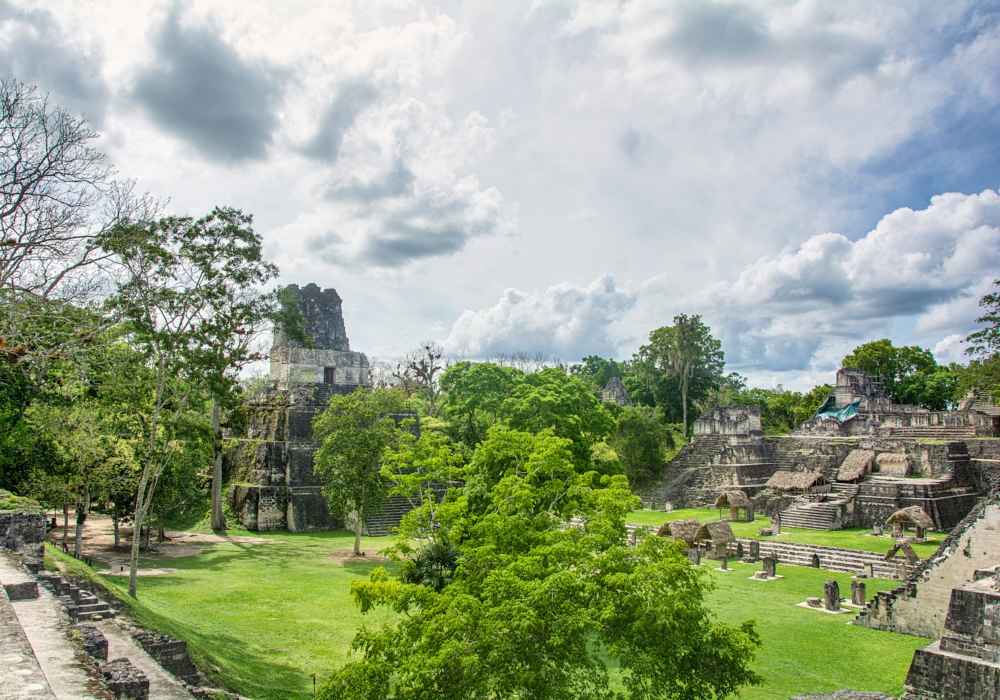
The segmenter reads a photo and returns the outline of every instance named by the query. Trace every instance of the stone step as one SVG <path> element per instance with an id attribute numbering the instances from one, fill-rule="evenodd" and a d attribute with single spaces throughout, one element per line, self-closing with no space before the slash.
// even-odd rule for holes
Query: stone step
<path id="1" fill-rule="evenodd" d="M 893 437 L 916 437 L 939 438 L 951 438 L 955 439 L 976 437 L 976 431 L 974 427 L 956 427 L 936 426 L 934 427 L 923 427 L 889 428 L 889 435 Z"/>

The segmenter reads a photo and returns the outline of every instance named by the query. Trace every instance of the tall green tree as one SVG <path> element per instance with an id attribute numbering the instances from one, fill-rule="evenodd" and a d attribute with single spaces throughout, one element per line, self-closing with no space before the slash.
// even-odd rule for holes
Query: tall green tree
<path id="1" fill-rule="evenodd" d="M 624 519 L 637 502 L 623 476 L 607 477 L 595 486 L 592 473 L 580 473 L 575 467 L 570 442 L 547 431 L 533 436 L 496 424 L 481 443 L 470 468 L 482 488 L 481 504 L 449 523 L 458 546 L 457 564 L 449 577 L 393 578 L 381 567 L 366 580 L 352 583 L 351 593 L 363 614 L 380 607 L 404 614 L 376 628 L 362 627 L 351 645 L 360 658 L 336 672 L 318 694 L 325 700 L 400 700 L 404 698 L 520 698 L 571 700 L 680 698 L 694 700 L 722 697 L 761 680 L 750 668 L 761 641 L 752 620 L 735 627 L 714 620 L 704 602 L 708 579 L 688 562 L 679 544 L 649 536 L 631 549 Z M 621 669 L 622 692 L 611 691 L 608 659 Z"/>
<path id="2" fill-rule="evenodd" d="M 213 305 L 227 294 L 229 284 L 223 271 L 246 258 L 238 230 L 223 226 L 212 246 L 216 260 L 210 265 L 205 265 L 201 226 L 190 217 L 167 217 L 156 221 L 120 226 L 99 237 L 103 250 L 116 260 L 116 291 L 107 301 L 108 310 L 123 324 L 129 344 L 138 351 L 153 381 L 137 384 L 130 397 L 139 420 L 136 426 L 141 434 L 143 467 L 136 496 L 128 594 L 135 598 L 141 525 L 150 508 L 158 480 L 181 446 L 176 438 L 192 405 L 219 368 L 205 350 L 206 331 L 204 324 L 211 316 Z"/>
<path id="3" fill-rule="evenodd" d="M 639 352 L 640 357 L 648 359 L 656 367 L 676 380 L 680 387 L 682 410 L 682 424 L 686 435 L 688 430 L 688 413 L 693 387 L 699 395 L 707 391 L 721 379 L 725 363 L 721 342 L 712 337 L 709 327 L 702 322 L 700 315 L 689 316 L 681 314 L 674 317 L 674 325 L 662 327 L 651 332 L 648 345 L 642 347 Z"/>
<path id="4" fill-rule="evenodd" d="M 1000 328 L 1000 291 L 995 291 L 983 296 L 980 301 L 980 305 L 985 311 L 984 315 L 976 319 L 976 322 L 983 325 L 981 329 L 970 334 L 966 339 L 966 353 L 974 358 L 959 378 L 955 391 L 955 399 L 963 399 L 970 395 L 982 397 L 990 396 L 995 401 L 1000 402 Z M 1000 289 L 1000 279 L 993 281 L 993 286 Z"/>
<path id="5" fill-rule="evenodd" d="M 405 396 L 398 390 L 377 388 L 370 391 L 360 388 L 351 394 L 331 396 L 327 409 L 313 419 L 314 436 L 322 443 L 314 458 L 314 472 L 324 479 L 323 493 L 327 500 L 331 514 L 345 521 L 353 517 L 355 534 L 354 555 L 359 556 L 361 532 L 364 516 L 379 512 L 389 496 L 390 483 L 382 474 L 381 469 L 387 449 L 397 444 L 401 430 L 397 426 L 393 415 L 406 410 Z"/>
<path id="6" fill-rule="evenodd" d="M 960 366 L 939 366 L 930 350 L 916 346 L 895 347 L 889 339 L 882 339 L 860 345 L 842 361 L 842 366 L 864 370 L 879 382 L 887 395 L 898 403 L 920 405 L 932 410 L 945 410 L 952 399 L 962 370 Z"/>
<path id="7" fill-rule="evenodd" d="M 252 216 L 231 207 L 215 208 L 209 215 L 183 227 L 182 254 L 206 281 L 198 321 L 193 327 L 193 350 L 199 355 L 198 362 L 204 369 L 205 384 L 212 397 L 212 423 L 215 436 L 211 492 L 211 528 L 224 531 L 226 526 L 222 505 L 222 450 L 221 413 L 235 405 L 239 388 L 238 375 L 245 365 L 265 357 L 256 343 L 262 330 L 278 313 L 278 304 L 274 295 L 264 293 L 262 287 L 279 273 L 277 267 L 262 258 L 262 238 L 252 229 Z"/>

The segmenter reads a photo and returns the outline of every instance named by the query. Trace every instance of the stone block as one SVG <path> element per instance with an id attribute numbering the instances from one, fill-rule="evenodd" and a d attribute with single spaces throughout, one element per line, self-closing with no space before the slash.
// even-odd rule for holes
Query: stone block
<path id="1" fill-rule="evenodd" d="M 864 606 L 866 603 L 866 585 L 864 581 L 856 580 L 851 581 L 851 600 L 853 605 Z"/>
<path id="2" fill-rule="evenodd" d="M 810 566 L 813 568 L 821 568 L 821 564 L 820 559 L 818 555 L 814 553 L 811 558 Z"/>
<path id="3" fill-rule="evenodd" d="M 822 599 L 814 597 L 809 597 L 811 598 L 807 598 L 807 602 L 808 606 L 816 608 L 822 607 Z"/>
<path id="4" fill-rule="evenodd" d="M 757 540 L 752 540 L 749 545 L 749 558 L 753 561 L 757 561 L 760 557 L 760 544 Z"/>
<path id="5" fill-rule="evenodd" d="M 824 593 L 823 604 L 825 609 L 831 611 L 836 611 L 840 610 L 840 602 L 841 598 L 838 584 L 836 580 L 832 579 L 828 579 L 824 585 Z"/>
<path id="6" fill-rule="evenodd" d="M 197 685 L 200 680 L 198 670 L 188 655 L 186 641 L 173 638 L 167 635 L 148 633 L 140 633 L 134 636 L 136 640 L 144 650 L 166 670 L 189 684 Z"/>
<path id="7" fill-rule="evenodd" d="M 99 668 L 109 690 L 120 700 L 147 700 L 149 696 L 149 680 L 141 670 L 136 667 L 126 658 L 119 658 L 106 662 L 99 663 Z"/>
<path id="8" fill-rule="evenodd" d="M 772 555 L 763 557 L 762 562 L 762 572 L 768 577 L 772 577 L 776 576 L 776 569 L 777 559 Z"/>
<path id="9" fill-rule="evenodd" d="M 108 653 L 108 642 L 104 635 L 93 624 L 85 623 L 77 624 L 75 629 L 83 641 L 84 650 L 92 657 L 96 660 L 103 661 L 107 661 Z"/>
<path id="10" fill-rule="evenodd" d="M 697 547 L 693 547 L 695 548 L 688 549 L 686 553 L 690 561 L 695 565 L 700 565 L 700 551 Z"/>
<path id="11" fill-rule="evenodd" d="M 12 601 L 37 599 L 39 595 L 38 590 L 38 585 L 36 581 L 24 581 L 4 584 L 4 587 L 8 597 Z"/>

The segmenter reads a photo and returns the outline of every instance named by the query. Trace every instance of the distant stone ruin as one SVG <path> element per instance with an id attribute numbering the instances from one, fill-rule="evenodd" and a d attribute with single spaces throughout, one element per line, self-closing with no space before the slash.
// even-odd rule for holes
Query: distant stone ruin
<path id="1" fill-rule="evenodd" d="M 624 406 L 633 406 L 633 403 L 619 377 L 611 377 L 605 387 L 602 394 L 602 400 L 605 402 L 612 402 Z"/>
<path id="2" fill-rule="evenodd" d="M 345 526 L 330 515 L 321 480 L 313 472 L 314 456 L 319 447 L 313 436 L 312 419 L 326 407 L 332 395 L 343 395 L 370 386 L 369 363 L 365 354 L 351 350 L 344 323 L 341 298 L 333 288 L 321 290 L 315 283 L 301 288 L 293 284 L 305 322 L 304 330 L 312 338 L 314 347 L 306 348 L 276 327 L 270 357 L 270 384 L 266 399 L 247 406 L 249 422 L 245 433 L 234 435 L 224 455 L 224 479 L 230 484 L 227 497 L 230 509 L 245 528 L 261 531 L 286 530 L 297 532 L 333 529 Z M 385 535 L 411 507 L 406 498 L 392 497 L 382 512 L 366 517 L 363 530 L 366 534 Z"/>
<path id="3" fill-rule="evenodd" d="M 313 438 L 312 420 L 334 394 L 346 394 L 369 385 L 368 359 L 364 354 L 351 351 L 344 323 L 341 298 L 334 289 L 321 290 L 315 283 L 301 288 L 291 285 L 297 296 L 306 332 L 312 339 L 314 347 L 308 348 L 284 335 L 280 327 L 275 330 L 271 352 L 270 388 L 267 400 L 247 407 L 251 416 L 246 434 L 238 437 L 224 455 L 224 475 L 229 484 L 228 504 L 240 523 L 252 531 L 288 530 L 294 532 L 330 529 L 341 525 L 330 516 L 320 479 L 313 474 L 313 457 L 319 446 Z"/>

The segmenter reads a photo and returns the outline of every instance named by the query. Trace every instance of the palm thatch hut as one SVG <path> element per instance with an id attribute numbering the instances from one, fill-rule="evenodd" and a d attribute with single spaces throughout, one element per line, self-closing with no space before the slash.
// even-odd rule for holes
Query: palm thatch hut
<path id="1" fill-rule="evenodd" d="M 713 521 L 700 526 L 694 539 L 695 544 L 706 549 L 706 556 L 717 559 L 727 554 L 729 544 L 737 542 L 736 538 L 728 522 L 724 521 Z"/>
<path id="2" fill-rule="evenodd" d="M 836 479 L 839 482 L 851 482 L 856 481 L 872 470 L 875 459 L 875 453 L 871 450 L 865 450 L 857 449 L 851 451 L 840 467 Z"/>
<path id="3" fill-rule="evenodd" d="M 898 477 L 904 477 L 908 475 L 910 471 L 910 457 L 903 453 L 886 453 L 879 454 L 876 458 L 876 463 L 881 474 Z"/>
<path id="4" fill-rule="evenodd" d="M 768 488 L 785 492 L 817 492 L 829 487 L 831 481 L 820 472 L 801 472 L 779 471 L 774 474 L 765 485 Z"/>
<path id="5" fill-rule="evenodd" d="M 660 536 L 683 541 L 690 547 L 694 545 L 695 537 L 702 524 L 696 519 L 689 519 L 687 520 L 669 521 L 663 524 L 659 529 L 656 534 Z"/>
<path id="6" fill-rule="evenodd" d="M 919 540 L 923 538 L 926 530 L 934 528 L 935 524 L 931 517 L 920 506 L 910 506 L 896 511 L 887 519 L 886 524 L 893 526 L 894 536 L 898 538 L 902 536 L 907 525 L 912 525 L 916 531 L 916 536 Z"/>
<path id="7" fill-rule="evenodd" d="M 735 521 L 739 520 L 739 509 L 744 509 L 747 521 L 753 521 L 752 505 L 745 492 L 734 490 L 722 492 L 718 497 L 713 507 L 721 510 L 727 508 L 730 510 L 730 520 Z"/>

